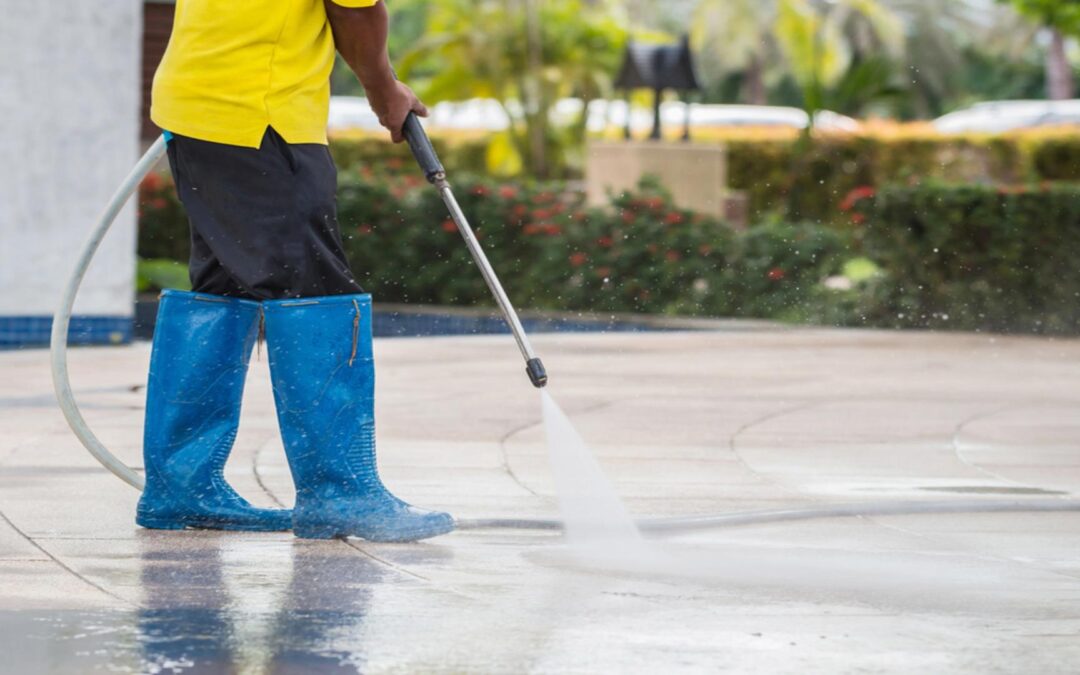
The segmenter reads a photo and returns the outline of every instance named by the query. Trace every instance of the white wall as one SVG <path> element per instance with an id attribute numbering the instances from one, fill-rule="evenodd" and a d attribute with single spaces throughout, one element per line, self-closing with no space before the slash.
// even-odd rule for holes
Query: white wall
<path id="1" fill-rule="evenodd" d="M 0 280 L 0 317 L 51 315 L 87 232 L 113 191 L 137 159 L 138 146 L 142 9 L 141 0 L 8 0 L 0 6 Z M 76 306 L 76 314 L 131 316 L 133 300 L 135 234 L 135 209 L 129 204 L 108 235 L 86 279 Z"/>

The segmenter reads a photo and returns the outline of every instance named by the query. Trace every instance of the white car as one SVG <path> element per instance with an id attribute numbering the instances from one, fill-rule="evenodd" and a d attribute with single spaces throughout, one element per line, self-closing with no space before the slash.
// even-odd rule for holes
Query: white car
<path id="1" fill-rule="evenodd" d="M 746 126 L 780 126 L 801 129 L 807 126 L 808 117 L 805 111 L 794 107 L 701 104 L 689 104 L 691 128 Z M 499 102 L 491 99 L 473 99 L 459 102 L 443 102 L 432 106 L 427 123 L 429 127 L 438 129 L 502 131 L 509 127 L 507 112 Z M 650 108 L 634 107 L 628 110 L 627 102 L 619 100 L 594 100 L 589 105 L 588 128 L 596 133 L 610 127 L 624 127 L 629 114 L 631 129 L 636 133 L 647 132 L 652 126 L 653 114 Z M 353 129 L 379 130 L 378 120 L 363 97 L 331 97 L 329 123 L 330 130 Z M 830 111 L 819 111 L 815 116 L 815 125 L 823 130 L 854 131 L 860 126 L 856 120 Z M 550 116 L 555 124 L 570 124 L 579 118 L 583 103 L 580 99 L 567 98 L 557 101 Z M 661 119 L 666 128 L 682 129 L 688 107 L 683 102 L 669 101 L 661 105 Z M 518 114 L 517 105 L 510 104 L 511 113 Z"/>
<path id="2" fill-rule="evenodd" d="M 1055 125 L 1080 124 L 1080 99 L 1058 101 L 1038 100 L 995 101 L 978 103 L 969 108 L 947 114 L 935 120 L 933 124 L 937 131 L 944 133 L 983 132 L 1001 132 L 1016 129 Z"/>

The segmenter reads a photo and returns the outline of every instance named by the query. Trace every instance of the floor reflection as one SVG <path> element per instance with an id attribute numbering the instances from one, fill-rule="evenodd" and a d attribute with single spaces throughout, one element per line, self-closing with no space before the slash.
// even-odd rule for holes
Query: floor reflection
<path id="1" fill-rule="evenodd" d="M 365 651 L 363 647 L 365 621 L 368 616 L 374 587 L 383 580 L 384 572 L 377 563 L 345 545 L 328 546 L 324 543 L 296 541 L 293 545 L 293 568 L 284 602 L 275 624 L 271 647 L 273 656 L 268 671 L 279 675 L 309 673 L 361 673 L 365 662 Z"/>
<path id="2" fill-rule="evenodd" d="M 142 600 L 136 623 L 143 672 L 179 673 L 186 672 L 211 673 L 267 672 L 280 675 L 306 673 L 361 673 L 365 665 L 365 628 L 375 587 L 384 581 L 385 567 L 344 543 L 238 537 L 212 533 L 176 535 L 155 533 L 140 539 Z"/>
<path id="3" fill-rule="evenodd" d="M 193 549 L 150 546 L 143 548 L 140 579 L 145 595 L 143 603 L 137 614 L 137 637 L 142 653 L 144 672 L 182 672 L 186 670 L 211 673 L 227 673 L 236 672 L 233 656 L 235 649 L 224 588 L 220 550 L 216 545 Z"/>

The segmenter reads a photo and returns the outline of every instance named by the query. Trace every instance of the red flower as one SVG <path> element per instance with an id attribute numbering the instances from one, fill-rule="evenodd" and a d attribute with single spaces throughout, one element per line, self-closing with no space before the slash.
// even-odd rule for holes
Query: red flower
<path id="1" fill-rule="evenodd" d="M 442 224 L 442 228 L 445 232 L 452 233 L 457 231 L 457 227 L 452 219 L 446 219 Z"/>
<path id="2" fill-rule="evenodd" d="M 144 190 L 154 192 L 161 188 L 163 181 L 160 175 L 154 171 L 146 175 L 142 182 L 141 186 Z"/>
<path id="3" fill-rule="evenodd" d="M 634 213 L 630 211 L 622 211 L 621 216 L 623 221 L 628 224 L 633 223 L 636 217 Z"/>
<path id="4" fill-rule="evenodd" d="M 164 209 L 167 205 L 167 201 L 161 197 L 157 197 L 149 201 L 150 206 L 155 209 Z"/>
<path id="5" fill-rule="evenodd" d="M 368 224 L 364 223 L 357 226 L 357 231 L 362 235 L 367 235 L 372 233 L 373 227 Z"/>
<path id="6" fill-rule="evenodd" d="M 871 186 L 861 186 L 853 189 L 844 197 L 839 206 L 840 211 L 850 211 L 861 200 L 873 197 L 876 193 L 876 189 Z"/>
<path id="7" fill-rule="evenodd" d="M 575 252 L 569 256 L 569 260 L 570 264 L 574 267 L 579 267 L 584 264 L 587 260 L 587 255 L 582 252 Z"/>
<path id="8" fill-rule="evenodd" d="M 708 256 L 712 251 L 712 247 L 708 244 L 701 244 L 698 249 L 699 253 L 703 256 Z"/>
<path id="9" fill-rule="evenodd" d="M 545 223 L 541 225 L 544 232 L 549 236 L 557 236 L 562 233 L 562 229 L 559 225 L 552 223 Z"/>
<path id="10" fill-rule="evenodd" d="M 644 200 L 644 205 L 651 209 L 656 210 L 662 208 L 665 204 L 664 198 L 656 197 L 652 197 Z"/>
<path id="11" fill-rule="evenodd" d="M 613 245 L 614 241 L 612 237 L 608 236 L 602 236 L 596 240 L 597 245 L 604 248 L 609 248 Z"/>
<path id="12" fill-rule="evenodd" d="M 511 199 L 517 197 L 518 193 L 515 187 L 509 186 L 502 186 L 499 190 L 499 195 L 503 198 L 507 199 Z"/>
<path id="13" fill-rule="evenodd" d="M 520 219 L 524 217 L 529 211 L 528 207 L 524 204 L 517 204 L 513 207 L 512 212 L 513 216 Z"/>
<path id="14" fill-rule="evenodd" d="M 538 233 L 542 230 L 542 226 L 538 224 L 530 223 L 523 226 L 523 233 L 530 236 L 534 235 Z"/>
<path id="15" fill-rule="evenodd" d="M 473 194 L 480 196 L 486 196 L 489 192 L 488 188 L 481 184 L 477 184 L 473 189 Z"/>
<path id="16" fill-rule="evenodd" d="M 852 223 L 857 224 L 862 224 L 866 219 L 866 215 L 857 212 L 852 214 L 851 219 Z"/>
<path id="17" fill-rule="evenodd" d="M 665 254 L 665 259 L 669 262 L 676 262 L 681 259 L 681 255 L 677 251 L 673 250 L 668 250 Z"/>
<path id="18" fill-rule="evenodd" d="M 535 209 L 532 213 L 532 218 L 536 220 L 541 221 L 549 219 L 553 214 L 553 210 L 542 208 L 538 208 L 540 209 Z"/>
<path id="19" fill-rule="evenodd" d="M 664 220 L 666 224 L 671 225 L 676 225 L 682 223 L 684 220 L 684 216 L 680 213 L 676 211 L 671 211 L 666 215 Z"/>
<path id="20" fill-rule="evenodd" d="M 535 195 L 532 200 L 534 204 L 539 204 L 548 203 L 554 200 L 556 196 L 553 192 L 547 191 L 543 191 Z"/>
<path id="21" fill-rule="evenodd" d="M 610 276 L 611 272 L 611 267 L 600 267 L 595 270 L 596 275 L 601 278 L 605 278 Z"/>
<path id="22" fill-rule="evenodd" d="M 775 267 L 770 269 L 767 273 L 767 279 L 774 281 L 778 281 L 784 279 L 786 275 L 785 271 L 779 267 Z"/>

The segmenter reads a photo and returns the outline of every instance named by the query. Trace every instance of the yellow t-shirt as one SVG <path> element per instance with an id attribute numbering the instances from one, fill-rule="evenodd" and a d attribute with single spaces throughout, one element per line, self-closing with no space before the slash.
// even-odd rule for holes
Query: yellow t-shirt
<path id="1" fill-rule="evenodd" d="M 162 129 L 202 140 L 258 148 L 267 127 L 271 126 L 289 143 L 325 143 L 330 91 L 329 78 L 334 62 L 335 47 L 323 0 L 177 0 L 173 30 L 166 52 L 153 80 L 151 118 Z M 368 7 L 379 0 L 332 0 L 345 7 Z"/>

